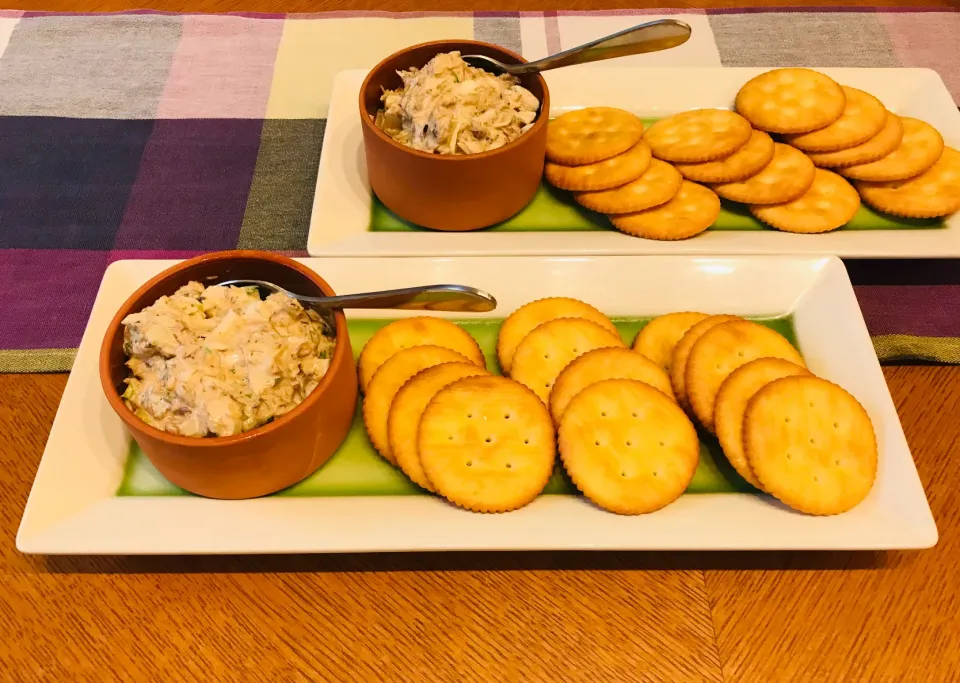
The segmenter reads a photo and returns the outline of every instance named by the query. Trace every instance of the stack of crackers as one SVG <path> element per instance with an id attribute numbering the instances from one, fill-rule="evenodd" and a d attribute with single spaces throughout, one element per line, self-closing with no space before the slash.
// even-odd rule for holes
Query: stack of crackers
<path id="1" fill-rule="evenodd" d="M 644 326 L 629 349 L 611 320 L 593 306 L 573 298 L 551 297 L 524 304 L 505 320 L 498 335 L 497 354 L 503 377 L 487 372 L 481 351 L 468 332 L 448 321 L 424 316 L 399 320 L 379 330 L 364 347 L 359 361 L 364 423 L 376 451 L 421 486 L 468 510 L 501 513 L 527 505 L 541 493 L 553 472 L 557 454 L 575 486 L 599 507 L 621 514 L 646 514 L 672 503 L 687 489 L 699 463 L 700 444 L 695 423 L 716 434 L 730 463 L 748 481 L 795 509 L 812 514 L 838 514 L 859 504 L 872 488 L 877 466 L 877 443 L 869 418 L 858 402 L 843 389 L 810 374 L 794 345 L 769 327 L 734 316 L 687 312 L 662 315 Z"/>
<path id="2" fill-rule="evenodd" d="M 785 146 L 779 150 L 783 159 L 793 158 L 792 182 L 806 188 L 795 197 L 770 205 L 750 207 L 756 217 L 773 227 L 794 232 L 824 232 L 841 226 L 851 219 L 859 206 L 859 197 L 878 211 L 909 218 L 935 218 L 960 210 L 960 152 L 946 146 L 938 130 L 918 119 L 895 116 L 873 95 L 848 86 L 842 86 L 823 74 L 809 69 L 787 68 L 769 71 L 748 81 L 737 94 L 735 109 L 757 129 L 780 135 Z M 743 187 L 736 187 L 732 197 L 725 193 L 726 188 L 714 187 L 721 196 L 741 201 Z M 855 181 L 855 188 L 841 176 Z"/>
<path id="3" fill-rule="evenodd" d="M 566 113 L 549 122 L 545 179 L 556 187 L 571 191 L 578 204 L 607 215 L 616 229 L 635 236 L 661 240 L 685 239 L 703 232 L 717 220 L 723 199 L 745 204 L 757 219 L 778 230 L 796 233 L 824 233 L 841 227 L 855 217 L 862 199 L 879 211 L 910 218 L 934 218 L 960 210 L 960 152 L 945 147 L 941 135 L 928 123 L 890 113 L 879 100 L 865 92 L 838 84 L 824 74 L 808 69 L 793 68 L 771 70 L 747 82 L 736 95 L 736 111 L 705 109 L 682 112 L 656 121 L 645 131 L 639 118 L 621 109 L 594 107 Z"/>

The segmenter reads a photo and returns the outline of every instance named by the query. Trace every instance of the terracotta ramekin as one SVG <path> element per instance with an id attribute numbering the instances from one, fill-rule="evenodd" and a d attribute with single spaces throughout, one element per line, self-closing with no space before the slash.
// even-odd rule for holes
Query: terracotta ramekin
<path id="1" fill-rule="evenodd" d="M 413 67 L 422 67 L 437 54 L 458 50 L 463 54 L 478 54 L 493 57 L 505 63 L 523 63 L 522 56 L 492 44 L 466 40 L 443 40 L 415 45 L 389 56 L 372 69 L 364 81 L 359 96 L 359 113 L 362 123 L 367 170 L 371 187 L 383 204 L 400 217 L 417 225 L 443 231 L 470 231 L 490 226 L 510 218 L 530 202 L 537 190 L 543 173 L 550 94 L 541 75 L 521 76 L 521 84 L 532 92 L 542 103 L 539 115 L 532 128 L 515 140 L 498 149 L 473 155 L 442 155 L 423 152 L 399 144 L 376 127 L 373 119 L 381 105 L 382 90 L 402 88 L 402 82 L 396 71 Z"/>
<path id="2" fill-rule="evenodd" d="M 341 311 L 335 312 L 336 344 L 329 368 L 318 387 L 297 408 L 265 425 L 236 436 L 197 438 L 170 434 L 143 423 L 123 402 L 124 379 L 129 376 L 123 347 L 123 319 L 193 280 L 208 285 L 229 279 L 256 279 L 268 281 L 295 292 L 310 295 L 334 295 L 329 285 L 314 272 L 290 258 L 259 251 L 235 251 L 214 253 L 187 260 L 159 274 L 137 290 L 122 306 L 108 327 L 101 348 L 99 370 L 102 387 L 112 408 L 120 416 L 148 458 L 169 481 L 192 493 L 211 498 L 244 499 L 273 493 L 306 478 L 324 464 L 342 443 L 351 427 L 358 393 L 358 382 L 345 316 Z"/>

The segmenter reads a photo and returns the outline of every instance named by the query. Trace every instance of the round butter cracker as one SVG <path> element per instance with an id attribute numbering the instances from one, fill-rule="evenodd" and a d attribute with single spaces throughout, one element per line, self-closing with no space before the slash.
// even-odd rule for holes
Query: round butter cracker
<path id="1" fill-rule="evenodd" d="M 731 321 L 744 320 L 737 316 L 722 314 L 708 316 L 690 326 L 674 347 L 670 368 L 671 380 L 675 395 L 681 406 L 689 407 L 685 383 L 687 361 L 692 348 L 702 335 L 715 326 Z"/>
<path id="2" fill-rule="evenodd" d="M 685 387 L 692 411 L 702 425 L 710 431 L 714 431 L 714 413 L 716 397 L 722 383 L 734 370 L 755 359 L 767 357 L 782 358 L 805 368 L 805 364 L 798 350 L 784 337 L 772 329 L 752 321 L 742 320 L 728 322 L 715 326 L 703 334 L 692 347 L 686 364 Z"/>
<path id="3" fill-rule="evenodd" d="M 939 160 L 930 168 L 919 175 L 905 181 L 873 182 L 861 181 L 856 183 L 857 188 L 866 203 L 878 210 L 894 215 L 912 218 L 933 218 L 947 215 L 960 210 L 960 152 L 947 146 L 943 152 Z"/>
<path id="4" fill-rule="evenodd" d="M 673 400 L 674 396 L 669 376 L 664 370 L 651 360 L 633 350 L 625 348 L 600 348 L 585 353 L 567 365 L 559 375 L 550 394 L 549 407 L 554 420 L 558 424 L 570 402 L 579 392 L 597 382 L 609 379 L 631 379 L 643 382 L 662 392 Z"/>
<path id="5" fill-rule="evenodd" d="M 748 121 L 735 112 L 719 109 L 698 109 L 675 114 L 656 121 L 646 131 L 643 138 L 657 158 L 672 162 L 685 162 L 692 163 L 709 161 L 730 155 L 745 144 L 751 136 L 752 127 Z"/>
<path id="6" fill-rule="evenodd" d="M 640 211 L 666 203 L 676 195 L 681 186 L 682 176 L 672 165 L 654 158 L 645 172 L 637 179 L 615 189 L 591 192 L 579 192 L 574 194 L 574 199 L 583 206 L 594 211 L 607 214 L 620 214 Z"/>
<path id="7" fill-rule="evenodd" d="M 643 211 L 610 216 L 611 223 L 620 231 L 641 238 L 661 240 L 678 240 L 690 238 L 704 231 L 714 223 L 719 215 L 721 208 L 719 197 L 712 190 L 684 179 L 677 194 L 666 203 Z"/>
<path id="8" fill-rule="evenodd" d="M 607 107 L 590 107 L 568 112 L 550 121 L 547 128 L 546 157 L 550 162 L 571 166 L 591 164 L 613 157 L 629 150 L 642 138 L 643 124 L 639 118 L 625 110 Z"/>
<path id="9" fill-rule="evenodd" d="M 903 180 L 916 176 L 931 167 L 940 157 L 944 148 L 943 138 L 937 130 L 922 120 L 905 117 L 900 117 L 903 129 L 902 139 L 896 149 L 887 155 L 875 161 L 842 167 L 838 172 L 846 177 L 857 180 L 881 182 Z"/>
<path id="10" fill-rule="evenodd" d="M 569 191 L 595 191 L 615 188 L 637 179 L 647 170 L 651 161 L 651 149 L 641 140 L 630 149 L 623 153 L 596 163 L 578 166 L 565 166 L 551 162 L 546 162 L 544 171 L 547 181 L 554 186 Z"/>
<path id="11" fill-rule="evenodd" d="M 522 507 L 536 498 L 547 484 L 554 470 L 556 446 L 555 433 L 549 412 L 535 394 L 517 382 L 503 377 L 482 376 L 461 379 L 439 391 L 423 411 L 418 434 L 418 449 L 423 470 L 437 492 L 452 503 L 469 510 L 480 512 L 505 512 Z"/>
<path id="12" fill-rule="evenodd" d="M 490 374 L 472 363 L 455 361 L 439 364 L 420 371 L 404 384 L 396 394 L 390 406 L 387 425 L 388 440 L 393 458 L 401 469 L 414 483 L 429 491 L 435 490 L 421 466 L 418 447 L 418 431 L 423 412 L 430 401 L 440 390 L 462 378 Z"/>
<path id="13" fill-rule="evenodd" d="M 394 321 L 377 331 L 363 347 L 358 362 L 358 372 L 361 389 L 365 392 L 375 372 L 383 362 L 402 349 L 423 345 L 435 345 L 457 351 L 481 367 L 485 367 L 485 360 L 482 352 L 473 337 L 462 328 L 447 320 L 440 318 L 425 316 L 417 316 Z"/>
<path id="14" fill-rule="evenodd" d="M 783 141 L 806 152 L 830 152 L 859 145 L 873 137 L 883 128 L 888 114 L 883 104 L 875 97 L 863 91 L 846 86 L 842 86 L 845 96 L 845 106 L 842 114 L 837 120 L 825 127 L 811 132 L 785 136 Z"/>
<path id="15" fill-rule="evenodd" d="M 888 112 L 884 125 L 876 135 L 861 144 L 837 151 L 821 153 L 807 153 L 816 166 L 827 168 L 837 168 L 867 163 L 881 158 L 887 155 L 897 148 L 903 136 L 903 126 L 899 117 Z"/>
<path id="16" fill-rule="evenodd" d="M 763 131 L 753 130 L 749 139 L 744 145 L 728 156 L 712 161 L 697 163 L 679 163 L 674 165 L 687 180 L 705 183 L 719 183 L 742 180 L 756 174 L 772 160 L 774 152 L 774 143 L 771 137 Z"/>
<path id="17" fill-rule="evenodd" d="M 876 479 L 878 460 L 878 445 L 872 422 L 861 404 L 843 388 L 817 377 L 805 376 L 778 379 L 761 388 L 748 403 L 743 422 L 743 442 L 750 467 L 765 490 L 791 508 L 813 515 L 829 515 L 843 513 L 857 506 L 867 497 Z"/>
<path id="18" fill-rule="evenodd" d="M 529 333 L 543 323 L 560 318 L 581 318 L 596 323 L 613 334 L 619 335 L 616 326 L 606 315 L 586 302 L 567 297 L 546 297 L 528 303 L 515 310 L 504 320 L 498 333 L 497 353 L 501 371 L 510 375 L 514 355 L 519 344 Z"/>
<path id="19" fill-rule="evenodd" d="M 554 384 L 563 369 L 572 361 L 586 352 L 599 348 L 625 346 L 618 334 L 588 320 L 575 318 L 559 318 L 542 324 L 527 335 L 518 346 L 513 358 L 511 377 L 528 387 L 547 404 Z"/>
<path id="20" fill-rule="evenodd" d="M 745 455 L 742 436 L 745 409 L 750 399 L 764 386 L 777 379 L 785 377 L 811 375 L 807 369 L 780 358 L 765 357 L 754 360 L 738 368 L 725 379 L 717 394 L 714 415 L 714 423 L 715 431 L 726 458 L 738 473 L 755 488 L 763 488 L 750 467 Z"/>
<path id="21" fill-rule="evenodd" d="M 719 196 L 732 201 L 750 204 L 775 204 L 790 201 L 800 196 L 809 189 L 815 179 L 815 168 L 813 162 L 804 154 L 791 146 L 775 142 L 773 158 L 764 168 L 754 175 L 743 180 L 716 184 L 710 186 Z"/>
<path id="22" fill-rule="evenodd" d="M 772 205 L 750 205 L 749 210 L 756 218 L 778 230 L 789 232 L 807 234 L 823 233 L 840 228 L 854 218 L 860 206 L 860 196 L 851 184 L 840 176 L 830 171 L 817 168 L 814 182 L 805 194 L 789 202 Z"/>
<path id="23" fill-rule="evenodd" d="M 559 428 L 558 443 L 561 460 L 573 483 L 590 500 L 600 507 L 619 514 L 632 515 L 649 513 L 662 508 L 674 501 L 684 492 L 692 479 L 699 462 L 700 445 L 695 428 L 683 411 L 663 393 L 639 381 L 627 379 L 610 379 L 591 385 L 576 395 L 565 412 Z"/>
<path id="24" fill-rule="evenodd" d="M 708 317 L 705 313 L 684 311 L 665 314 L 654 318 L 650 321 L 639 331 L 632 345 L 633 350 L 645 356 L 669 373 L 674 349 L 677 344 L 687 331 L 695 324 Z"/>
<path id="25" fill-rule="evenodd" d="M 741 88 L 736 97 L 736 111 L 750 121 L 755 128 L 773 133 L 803 133 L 823 128 L 837 120 L 845 108 L 845 95 L 840 85 L 822 73 L 807 68 L 781 68 L 766 72 L 750 80 Z"/>

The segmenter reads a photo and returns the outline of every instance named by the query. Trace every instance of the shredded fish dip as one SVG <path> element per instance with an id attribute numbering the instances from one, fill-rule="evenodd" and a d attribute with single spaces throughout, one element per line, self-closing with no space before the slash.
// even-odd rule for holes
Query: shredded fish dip
<path id="1" fill-rule="evenodd" d="M 422 69 L 413 68 L 397 72 L 403 82 L 403 89 L 384 91 L 381 98 L 383 105 L 375 117 L 375 124 L 397 142 L 418 150 L 445 155 L 473 154 L 496 149 L 518 138 L 531 128 L 541 103 L 530 91 L 520 85 L 517 78 L 508 74 L 497 75 L 468 65 L 457 51 L 435 55 Z"/>
<path id="2" fill-rule="evenodd" d="M 170 433 L 192 437 L 227 436 L 249 431 L 292 410 L 316 388 L 329 366 L 336 340 L 321 317 L 284 293 L 272 293 L 262 301 L 257 287 L 210 286 L 192 282 L 123 320 L 126 364 L 133 376 L 126 378 L 125 403 L 143 422 Z"/>

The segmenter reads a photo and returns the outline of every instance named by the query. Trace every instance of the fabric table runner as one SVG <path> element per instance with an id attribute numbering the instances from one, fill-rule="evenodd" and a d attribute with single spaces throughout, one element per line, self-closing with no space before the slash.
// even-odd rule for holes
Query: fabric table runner
<path id="1" fill-rule="evenodd" d="M 938 71 L 956 100 L 960 100 L 960 12 L 917 9 L 796 9 L 759 10 L 464 13 L 332 13 L 312 15 L 180 15 L 141 11 L 115 14 L 71 15 L 0 11 L 0 283 L 4 296 L 0 326 L 0 372 L 68 371 L 106 266 L 114 260 L 132 258 L 180 258 L 218 249 L 255 248 L 303 256 L 333 76 L 345 68 L 369 68 L 384 56 L 409 44 L 440 38 L 473 38 L 498 43 L 534 59 L 646 20 L 671 14 L 692 25 L 693 39 L 673 51 L 622 59 L 623 64 L 694 66 L 929 67 Z M 925 262 L 847 261 L 880 359 L 960 363 L 960 271 L 955 260 Z"/>

